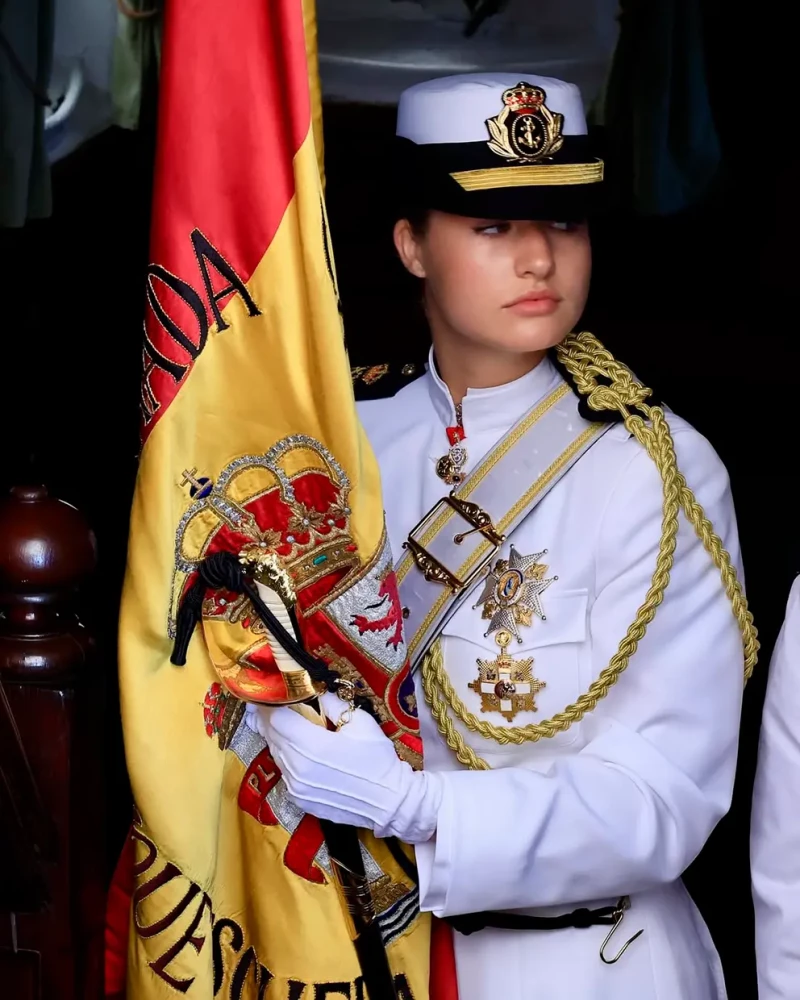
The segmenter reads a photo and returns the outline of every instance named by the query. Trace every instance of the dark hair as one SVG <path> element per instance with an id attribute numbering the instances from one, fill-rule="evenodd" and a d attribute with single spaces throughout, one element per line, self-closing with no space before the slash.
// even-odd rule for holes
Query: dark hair
<path id="1" fill-rule="evenodd" d="M 396 202 L 394 206 L 393 217 L 394 223 L 403 219 L 407 220 L 411 228 L 416 235 L 424 235 L 427 229 L 431 211 L 429 208 L 423 207 L 416 201 L 403 199 Z"/>
<path id="2" fill-rule="evenodd" d="M 408 212 L 404 216 L 407 220 L 413 232 L 419 236 L 424 235 L 427 229 L 430 216 L 430 209 L 416 208 Z"/>

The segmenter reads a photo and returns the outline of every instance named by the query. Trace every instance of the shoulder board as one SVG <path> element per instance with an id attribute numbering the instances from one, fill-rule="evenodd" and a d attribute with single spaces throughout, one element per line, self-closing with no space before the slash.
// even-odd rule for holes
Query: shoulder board
<path id="1" fill-rule="evenodd" d="M 356 401 L 385 398 L 393 396 L 401 389 L 424 373 L 424 366 L 415 362 L 394 362 L 368 365 L 361 365 L 350 368 Z"/>
<path id="2" fill-rule="evenodd" d="M 588 404 L 586 397 L 579 392 L 571 375 L 560 361 L 555 350 L 551 349 L 548 353 L 553 364 L 573 391 L 578 400 L 578 410 L 581 417 L 589 422 L 612 423 L 624 423 L 624 417 L 621 412 L 613 411 L 595 411 Z M 655 406 L 664 406 L 659 397 L 652 395 L 648 402 Z M 600 380 L 604 376 L 599 376 Z"/>

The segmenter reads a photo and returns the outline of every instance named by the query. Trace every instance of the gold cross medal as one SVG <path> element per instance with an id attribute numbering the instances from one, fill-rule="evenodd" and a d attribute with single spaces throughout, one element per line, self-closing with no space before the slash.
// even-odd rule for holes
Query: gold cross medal
<path id="1" fill-rule="evenodd" d="M 538 711 L 534 697 L 547 685 L 533 676 L 533 658 L 515 659 L 507 651 L 512 639 L 523 642 L 518 626 L 531 627 L 534 615 L 542 621 L 546 620 L 540 596 L 558 577 L 544 579 L 548 567 L 539 561 L 547 550 L 527 556 L 519 553 L 512 545 L 508 559 L 499 559 L 487 577 L 483 590 L 474 608 L 482 608 L 482 617 L 490 622 L 486 636 L 494 633 L 500 652 L 495 660 L 477 660 L 480 676 L 468 686 L 481 696 L 481 712 L 499 712 L 510 723 L 520 711 Z"/>

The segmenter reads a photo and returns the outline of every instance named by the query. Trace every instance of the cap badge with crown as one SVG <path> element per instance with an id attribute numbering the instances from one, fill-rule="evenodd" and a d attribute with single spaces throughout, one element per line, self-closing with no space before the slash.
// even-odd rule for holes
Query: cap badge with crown
<path id="1" fill-rule="evenodd" d="M 487 145 L 491 150 L 511 163 L 526 164 L 536 163 L 550 158 L 560 150 L 563 144 L 562 131 L 564 116 L 550 111 L 546 104 L 546 92 L 541 88 L 520 80 L 515 87 L 505 90 L 502 95 L 504 107 L 499 114 L 485 121 L 491 137 Z"/>

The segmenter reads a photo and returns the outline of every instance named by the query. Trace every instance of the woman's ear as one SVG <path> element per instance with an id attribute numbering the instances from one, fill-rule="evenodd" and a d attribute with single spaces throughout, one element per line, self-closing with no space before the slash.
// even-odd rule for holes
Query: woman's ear
<path id="1" fill-rule="evenodd" d="M 426 278 L 425 268 L 422 262 L 422 249 L 420 240 L 407 219 L 401 219 L 395 224 L 393 234 L 396 250 L 405 268 L 414 276 L 420 278 Z"/>

